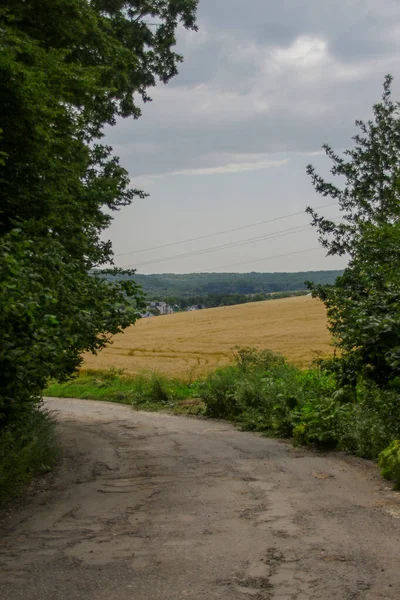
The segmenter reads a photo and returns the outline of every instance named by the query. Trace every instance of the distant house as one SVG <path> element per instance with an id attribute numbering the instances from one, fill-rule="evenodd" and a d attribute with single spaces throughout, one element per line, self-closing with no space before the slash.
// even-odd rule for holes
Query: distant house
<path id="1" fill-rule="evenodd" d="M 189 312 L 206 309 L 205 305 L 201 304 L 197 304 L 187 308 L 187 312 Z"/>
<path id="2" fill-rule="evenodd" d="M 157 302 L 150 302 L 148 306 L 148 309 L 156 309 L 159 311 L 160 315 L 164 315 L 171 314 L 175 311 L 173 309 L 168 303 L 164 302 L 160 302 L 156 301 Z"/>

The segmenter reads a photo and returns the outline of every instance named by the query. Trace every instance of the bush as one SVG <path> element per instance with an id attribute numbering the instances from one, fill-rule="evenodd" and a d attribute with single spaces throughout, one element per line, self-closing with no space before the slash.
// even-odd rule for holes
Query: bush
<path id="1" fill-rule="evenodd" d="M 240 373 L 237 367 L 230 366 L 225 368 L 218 369 L 209 376 L 200 388 L 200 395 L 206 406 L 206 415 L 212 417 L 217 418 L 236 419 L 240 413 L 241 410 L 234 396 L 237 385 L 239 381 Z"/>
<path id="2" fill-rule="evenodd" d="M 399 437 L 400 431 L 400 396 L 396 390 L 380 389 L 375 383 L 365 381 L 358 384 L 355 391 L 355 401 L 351 408 L 351 412 L 343 428 L 343 437 L 340 444 L 341 448 L 351 451 L 360 456 L 371 459 L 376 459 L 379 455 L 391 442 Z"/>
<path id="3" fill-rule="evenodd" d="M 291 375 L 297 373 L 297 369 L 285 363 L 285 358 L 268 350 L 258 350 L 254 348 L 237 348 L 234 354 L 235 365 L 219 369 L 208 376 L 200 391 L 200 395 L 206 406 L 206 414 L 209 416 L 234 420 L 240 420 L 248 429 L 265 430 L 272 428 L 272 414 L 275 403 L 282 404 L 282 397 L 292 397 L 292 392 L 289 392 L 290 384 L 283 382 Z"/>
<path id="4" fill-rule="evenodd" d="M 2 430 L 0 436 L 0 505 L 20 493 L 33 476 L 50 470 L 56 463 L 60 456 L 60 451 L 56 441 L 55 428 L 55 423 L 48 414 L 36 409 L 31 411 L 20 414 L 19 418 L 10 425 Z"/>
<path id="5" fill-rule="evenodd" d="M 265 372 L 259 371 L 251 376 L 241 379 L 235 395 L 238 403 L 242 409 L 242 419 L 244 426 L 248 429 L 253 429 L 261 431 L 269 431 L 275 435 L 291 436 L 293 427 L 292 412 L 301 400 L 300 387 L 297 380 L 298 371 L 294 367 L 278 362 L 276 366 Z"/>
<path id="6" fill-rule="evenodd" d="M 259 351 L 251 348 L 236 349 L 235 357 L 236 365 L 220 369 L 208 377 L 201 390 L 201 396 L 206 406 L 206 415 L 223 418 L 241 422 L 245 429 L 270 432 L 275 435 L 291 437 L 295 427 L 306 420 L 310 435 L 304 437 L 303 441 L 324 441 L 330 436 L 311 431 L 312 421 L 308 418 L 313 407 L 314 412 L 313 416 L 317 421 L 319 408 L 316 403 L 326 396 L 334 392 L 334 379 L 332 375 L 321 374 L 318 370 L 302 371 L 287 363 L 283 357 L 268 350 Z"/>
<path id="7" fill-rule="evenodd" d="M 236 366 L 245 371 L 248 370 L 268 370 L 285 364 L 285 358 L 281 355 L 274 352 L 268 349 L 259 350 L 256 348 L 246 347 L 244 348 L 236 347 L 234 354 L 234 358 Z"/>
<path id="8" fill-rule="evenodd" d="M 400 490 L 400 440 L 395 440 L 384 450 L 380 453 L 378 462 L 381 469 L 381 473 L 384 478 L 389 479 L 393 479 L 395 482 L 395 489 Z"/>
<path id="9" fill-rule="evenodd" d="M 160 404 L 170 404 L 175 396 L 170 383 L 167 378 L 158 373 L 152 373 L 149 375 L 143 374 L 136 377 L 134 381 L 134 388 L 132 389 L 133 399 L 133 404 L 149 404 L 153 403 Z"/>
<path id="10" fill-rule="evenodd" d="M 343 423 L 348 421 L 348 405 L 342 405 L 333 398 L 322 396 L 318 399 L 313 399 L 305 403 L 297 415 L 298 422 L 293 431 L 293 436 L 296 442 L 302 444 L 310 444 L 312 443 L 328 447 L 334 447 L 339 445 L 343 436 Z"/>
<path id="11" fill-rule="evenodd" d="M 316 444 L 331 447 L 337 444 L 341 436 L 341 413 L 346 410 L 335 397 L 336 382 L 333 375 L 320 369 L 311 369 L 299 373 L 298 381 L 301 392 L 301 402 L 292 417 L 294 425 L 293 433 L 296 443 L 305 444 Z"/>

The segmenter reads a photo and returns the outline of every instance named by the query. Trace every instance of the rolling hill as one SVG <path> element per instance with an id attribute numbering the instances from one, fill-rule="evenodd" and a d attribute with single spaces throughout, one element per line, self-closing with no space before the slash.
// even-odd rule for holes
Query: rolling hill
<path id="1" fill-rule="evenodd" d="M 154 370 L 178 376 L 197 376 L 230 362 L 234 346 L 254 346 L 271 349 L 282 354 L 299 366 L 306 366 L 315 358 L 328 355 L 332 352 L 324 304 L 307 296 L 210 309 L 189 313 L 180 313 L 141 320 L 124 332 L 114 337 L 113 344 L 97 356 L 86 355 L 83 368 L 103 370 L 112 367 L 122 368 L 131 374 L 146 370 Z"/>

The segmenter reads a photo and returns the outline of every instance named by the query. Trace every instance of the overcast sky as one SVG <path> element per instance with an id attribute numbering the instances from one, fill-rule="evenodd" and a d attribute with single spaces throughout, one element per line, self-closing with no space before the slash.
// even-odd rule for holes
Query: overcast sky
<path id="1" fill-rule="evenodd" d="M 148 192 L 150 197 L 122 210 L 105 236 L 113 241 L 117 265 L 136 267 L 139 273 L 221 271 L 292 271 L 342 268 L 344 259 L 328 258 L 318 246 L 316 231 L 305 227 L 310 220 L 303 214 L 277 219 L 302 212 L 306 205 L 320 206 L 330 201 L 316 195 L 305 172 L 306 165 L 311 161 L 324 174 L 330 164 L 320 152 L 321 145 L 326 141 L 339 151 L 350 146 L 356 118 L 369 118 L 373 104 L 380 99 L 384 75 L 389 72 L 395 76 L 394 91 L 399 98 L 400 76 L 396 82 L 400 56 L 400 0 L 200 0 L 198 16 L 199 33 L 180 31 L 178 47 L 185 59 L 178 76 L 166 86 L 160 86 L 151 91 L 153 102 L 145 105 L 140 121 L 120 121 L 116 127 L 107 131 L 106 139 L 131 175 L 132 185 Z M 331 205 L 322 211 L 329 216 L 338 216 L 338 209 Z M 204 236 L 208 237 L 175 245 L 169 244 Z M 210 235 L 234 229 L 222 235 Z M 238 228 L 263 222 L 253 227 Z"/>

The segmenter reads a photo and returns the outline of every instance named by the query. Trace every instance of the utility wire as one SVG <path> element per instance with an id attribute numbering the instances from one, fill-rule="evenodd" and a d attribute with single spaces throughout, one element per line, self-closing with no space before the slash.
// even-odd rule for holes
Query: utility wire
<path id="1" fill-rule="evenodd" d="M 303 225 L 292 228 L 275 232 L 261 236 L 253 237 L 225 244 L 191 252 L 170 256 L 160 258 L 132 265 L 126 265 L 126 267 L 133 266 L 137 268 L 170 261 L 171 260 L 176 260 L 182 258 L 186 258 L 200 255 L 210 253 L 221 250 L 229 249 L 251 244 L 267 240 L 274 239 L 307 231 L 313 227 L 310 225 Z M 332 218 L 337 218 L 341 216 L 339 215 Z"/>
<path id="2" fill-rule="evenodd" d="M 274 222 L 296 216 L 303 215 L 305 214 L 304 210 L 298 212 L 267 220 L 231 229 L 196 237 L 174 242 L 152 247 L 140 249 L 114 255 L 115 257 L 119 257 L 127 255 L 150 251 L 164 248 L 172 246 L 205 239 L 250 228 L 260 225 Z M 316 208 L 315 210 L 319 210 L 325 208 L 337 205 L 336 201 L 335 203 L 330 203 Z"/>
<path id="3" fill-rule="evenodd" d="M 264 235 L 237 241 L 208 248 L 166 257 L 160 257 L 160 258 L 133 265 L 131 265 L 137 267 L 136 268 L 169 261 L 210 253 L 221 250 L 229 249 L 255 243 L 266 240 L 273 239 L 305 231 L 311 228 L 310 224 L 301 226 Z"/>
<path id="4" fill-rule="evenodd" d="M 205 269 L 192 272 L 194 273 L 213 272 L 213 268 L 214 269 L 227 268 L 240 266 L 254 263 L 277 258 L 284 257 L 301 254 L 314 251 L 321 249 L 321 246 L 301 251 L 292 252 L 284 254 L 276 255 L 248 261 L 244 262 L 226 265 L 222 265 L 217 267 L 213 267 L 212 269 Z"/>

